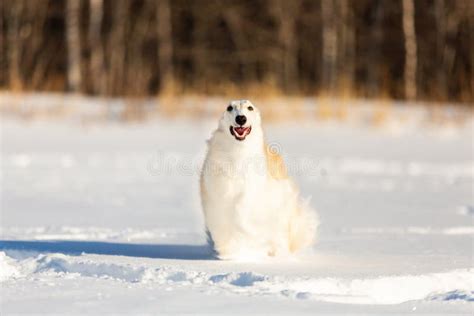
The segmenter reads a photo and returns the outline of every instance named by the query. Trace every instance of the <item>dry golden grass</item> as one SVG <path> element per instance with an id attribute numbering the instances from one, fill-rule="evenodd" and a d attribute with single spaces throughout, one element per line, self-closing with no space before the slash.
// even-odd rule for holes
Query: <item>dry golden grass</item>
<path id="1" fill-rule="evenodd" d="M 171 118 L 184 117 L 192 119 L 210 118 L 217 119 L 230 99 L 247 98 L 259 107 L 266 122 L 334 121 L 343 122 L 349 121 L 362 122 L 370 126 L 383 127 L 392 122 L 407 123 L 412 119 L 407 111 L 399 110 L 405 106 L 422 108 L 426 115 L 424 121 L 432 125 L 463 125 L 473 116 L 473 107 L 457 105 L 448 107 L 445 103 L 418 103 L 400 106 L 387 97 L 369 100 L 356 99 L 351 92 L 345 89 L 340 97 L 335 97 L 328 94 L 320 94 L 314 97 L 286 96 L 274 91 L 275 85 L 269 84 L 264 87 L 253 85 L 246 86 L 244 90 L 239 90 L 235 87 L 226 86 L 226 93 L 220 96 L 211 96 L 195 94 L 177 95 L 176 92 L 182 88 L 176 86 L 155 98 L 126 98 L 118 99 L 94 98 L 78 95 L 54 94 L 54 104 L 36 105 L 34 95 L 29 97 L 26 103 L 22 93 L 15 94 L 10 91 L 0 91 L 0 112 L 4 115 L 10 115 L 29 120 L 40 119 L 60 119 L 66 117 L 79 117 L 84 124 L 99 122 L 112 119 L 116 119 L 126 122 L 139 122 L 159 117 Z M 85 109 L 80 105 L 90 101 L 98 103 L 98 107 L 94 106 Z M 123 106 L 111 109 L 117 101 Z M 6 103 L 2 98 L 6 96 Z"/>
<path id="2" fill-rule="evenodd" d="M 377 102 L 375 108 L 374 106 L 374 111 L 371 122 L 375 126 L 382 126 L 386 123 L 389 118 L 392 118 L 393 112 L 392 114 L 392 109 L 393 103 L 388 100 L 384 99 L 380 99 L 382 100 L 375 101 Z"/>

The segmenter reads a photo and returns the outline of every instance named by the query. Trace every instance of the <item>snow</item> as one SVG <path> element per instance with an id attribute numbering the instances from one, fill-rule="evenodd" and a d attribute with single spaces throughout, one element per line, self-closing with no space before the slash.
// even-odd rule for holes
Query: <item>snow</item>
<path id="1" fill-rule="evenodd" d="M 6 255 L 4 252 L 0 252 L 0 281 L 4 281 L 17 276 L 18 274 L 18 270 L 16 269 L 14 260 Z"/>
<path id="2" fill-rule="evenodd" d="M 272 259 L 259 262 L 235 262 L 214 260 L 211 251 L 206 245 L 199 205 L 198 186 L 199 167 L 204 156 L 204 144 L 215 124 L 215 120 L 167 119 L 158 117 L 143 123 L 102 122 L 84 125 L 74 120 L 24 120 L 3 116 L 1 123 L 1 215 L 0 250 L 1 314 L 80 314 L 127 313 L 140 314 L 213 313 L 226 314 L 247 313 L 262 314 L 367 313 L 472 314 L 474 306 L 474 225 L 472 122 L 458 126 L 438 127 L 412 123 L 408 129 L 392 124 L 390 128 L 328 122 L 265 124 L 268 140 L 283 153 L 290 170 L 305 196 L 311 196 L 310 203 L 319 213 L 321 220 L 318 242 L 312 249 L 294 258 Z"/>

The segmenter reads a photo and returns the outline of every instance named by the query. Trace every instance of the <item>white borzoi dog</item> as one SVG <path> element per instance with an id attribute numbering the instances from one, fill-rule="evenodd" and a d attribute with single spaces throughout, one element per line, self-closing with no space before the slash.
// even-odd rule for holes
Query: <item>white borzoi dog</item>
<path id="1" fill-rule="evenodd" d="M 220 119 L 219 126 L 208 142 L 208 151 L 204 163 L 200 180 L 201 198 L 208 236 L 219 258 L 224 259 L 253 260 L 270 256 L 281 256 L 293 253 L 310 245 L 313 241 L 318 222 L 315 212 L 304 202 L 300 198 L 297 188 L 287 175 L 283 160 L 278 153 L 278 148 L 266 145 L 261 124 L 261 118 L 258 109 L 248 100 L 231 101 Z"/>

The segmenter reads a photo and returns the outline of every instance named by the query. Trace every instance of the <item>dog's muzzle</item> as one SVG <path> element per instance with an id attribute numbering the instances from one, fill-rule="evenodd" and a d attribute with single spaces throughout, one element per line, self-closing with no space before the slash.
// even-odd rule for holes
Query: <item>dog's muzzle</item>
<path id="1" fill-rule="evenodd" d="M 245 139 L 247 135 L 249 135 L 251 131 L 251 126 L 245 127 L 240 126 L 238 127 L 230 126 L 230 132 L 237 140 L 241 141 Z"/>

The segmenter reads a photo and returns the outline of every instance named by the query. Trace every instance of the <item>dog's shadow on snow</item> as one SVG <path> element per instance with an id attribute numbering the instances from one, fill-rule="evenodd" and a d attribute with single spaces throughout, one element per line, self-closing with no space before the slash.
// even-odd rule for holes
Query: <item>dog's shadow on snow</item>
<path id="1" fill-rule="evenodd" d="M 56 253 L 61 253 L 69 255 L 79 255 L 83 253 L 89 254 L 108 255 L 135 257 L 141 257 L 165 259 L 194 260 L 215 260 L 215 254 L 210 246 L 206 245 L 167 244 L 143 244 L 123 243 L 92 241 L 73 241 L 67 240 L 47 241 L 25 240 L 0 240 L 0 250 L 13 250 L 43 252 Z"/>

